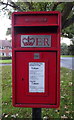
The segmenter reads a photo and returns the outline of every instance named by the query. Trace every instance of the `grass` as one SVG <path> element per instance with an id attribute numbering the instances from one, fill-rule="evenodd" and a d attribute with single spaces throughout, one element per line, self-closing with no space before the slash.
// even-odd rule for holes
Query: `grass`
<path id="1" fill-rule="evenodd" d="M 7 63 L 12 63 L 12 60 L 0 60 L 0 64 L 1 63 L 7 64 L 5 63 L 9 64 Z"/>
<path id="2" fill-rule="evenodd" d="M 74 57 L 74 55 L 61 55 L 61 57 Z"/>
<path id="3" fill-rule="evenodd" d="M 0 67 L 0 114 L 2 114 L 2 67 Z"/>
<path id="4" fill-rule="evenodd" d="M 73 108 L 72 99 L 72 79 L 74 79 L 74 76 L 72 76 L 72 71 L 74 75 L 74 71 L 64 68 L 61 68 L 61 102 L 59 110 L 55 109 L 51 108 L 53 109 L 46 108 L 42 108 L 42 117 L 47 116 L 49 117 L 47 118 L 53 118 L 53 119 L 57 118 L 58 119 L 63 118 L 63 119 L 67 118 L 69 119 L 73 118 L 74 110 L 73 112 L 72 106 Z M 2 69 L 2 73 L 0 72 L 2 75 L 2 114 L 3 118 L 8 118 L 6 119 L 11 118 L 31 118 L 32 113 L 31 108 L 16 108 L 12 106 L 12 98 L 11 85 L 12 87 L 11 78 L 11 66 L 3 66 Z"/>

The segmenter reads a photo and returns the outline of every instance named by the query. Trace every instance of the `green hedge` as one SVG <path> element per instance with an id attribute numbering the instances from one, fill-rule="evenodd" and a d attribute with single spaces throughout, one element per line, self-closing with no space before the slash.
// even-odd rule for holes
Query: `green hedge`
<path id="1" fill-rule="evenodd" d="M 5 60 L 12 59 L 12 57 L 10 56 L 0 56 L 0 60 Z"/>

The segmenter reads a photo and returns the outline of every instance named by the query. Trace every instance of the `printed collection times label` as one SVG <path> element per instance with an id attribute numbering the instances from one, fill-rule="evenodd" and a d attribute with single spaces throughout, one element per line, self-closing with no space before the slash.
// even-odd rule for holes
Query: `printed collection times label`
<path id="1" fill-rule="evenodd" d="M 45 92 L 45 63 L 43 62 L 29 62 L 29 92 L 33 92 L 36 93 L 34 92 L 39 93 L 41 92 L 41 93 L 44 92 Z"/>

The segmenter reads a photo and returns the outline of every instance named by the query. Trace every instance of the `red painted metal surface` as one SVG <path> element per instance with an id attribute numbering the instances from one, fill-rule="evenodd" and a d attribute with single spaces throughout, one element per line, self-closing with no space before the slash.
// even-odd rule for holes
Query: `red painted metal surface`
<path id="1" fill-rule="evenodd" d="M 12 86 L 13 102 L 13 106 L 17 107 L 21 107 L 44 108 L 56 108 L 59 106 L 60 102 L 60 31 L 61 27 L 60 18 L 60 13 L 56 11 L 52 11 L 50 12 L 14 12 L 12 15 Z M 41 63 L 41 62 L 45 63 L 44 83 L 44 92 L 29 92 L 29 63 L 32 62 L 37 62 Z M 24 35 L 46 35 L 44 36 L 49 35 L 51 36 L 51 47 L 21 47 L 21 36 Z M 39 58 L 37 59 L 34 58 L 34 54 L 37 54 L 35 53 L 39 54 Z"/>

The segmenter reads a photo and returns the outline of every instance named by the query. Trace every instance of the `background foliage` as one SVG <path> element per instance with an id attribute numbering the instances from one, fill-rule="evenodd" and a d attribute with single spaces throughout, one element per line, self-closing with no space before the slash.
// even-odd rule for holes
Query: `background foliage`
<path id="1" fill-rule="evenodd" d="M 14 10 L 15 12 L 19 11 L 23 11 L 21 12 L 26 11 L 59 11 L 61 12 L 62 20 L 62 27 L 61 25 L 62 31 L 62 36 L 67 36 L 65 37 L 73 38 L 74 36 L 74 29 L 73 31 L 74 23 L 74 2 L 29 2 L 26 0 L 26 2 L 14 2 L 11 0 L 8 1 L 8 0 L 7 1 L 7 2 L 2 1 L 4 0 L 0 0 L 0 4 L 2 7 L 2 9 L 0 11 L 3 11 L 9 15 L 9 18 L 11 18 L 11 14 Z M 10 34 L 10 30 L 12 29 L 8 29 L 7 35 L 8 34 Z M 13 9 L 10 9 L 11 8 Z"/>

